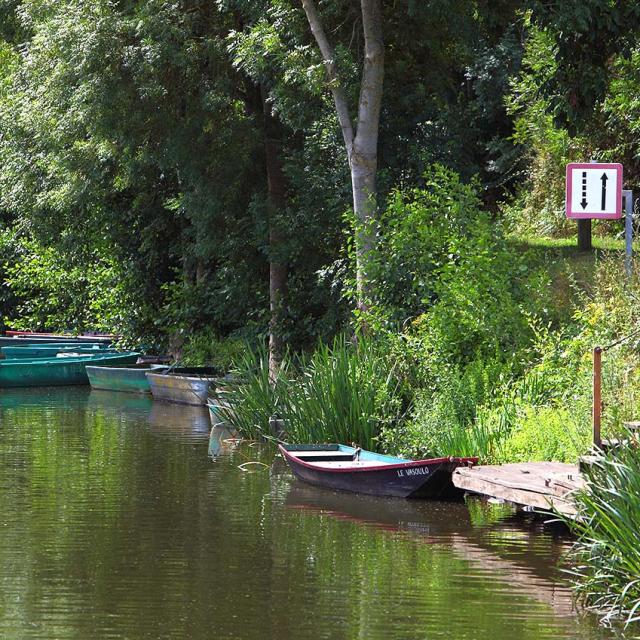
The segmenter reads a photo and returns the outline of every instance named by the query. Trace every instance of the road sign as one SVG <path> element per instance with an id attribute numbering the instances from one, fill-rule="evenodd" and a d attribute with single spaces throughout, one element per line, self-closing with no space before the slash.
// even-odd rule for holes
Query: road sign
<path id="1" fill-rule="evenodd" d="M 622 217 L 622 192 L 623 166 L 618 163 L 569 163 L 566 168 L 566 217 L 578 219 L 591 218 L 608 218 L 613 219 Z"/>

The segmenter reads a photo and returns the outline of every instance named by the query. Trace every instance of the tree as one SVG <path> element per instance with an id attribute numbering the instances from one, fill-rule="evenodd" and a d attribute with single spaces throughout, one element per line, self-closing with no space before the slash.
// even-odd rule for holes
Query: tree
<path id="1" fill-rule="evenodd" d="M 348 157 L 353 195 L 353 208 L 356 220 L 355 247 L 356 251 L 358 304 L 361 311 L 366 311 L 369 285 L 367 274 L 367 263 L 370 254 L 375 248 L 377 196 L 376 179 L 378 164 L 378 137 L 384 78 L 384 51 L 381 0 L 361 0 L 362 26 L 364 38 L 364 57 L 361 78 L 357 120 L 353 123 L 348 102 L 336 64 L 336 53 L 328 39 L 320 16 L 313 0 L 301 0 L 312 32 L 320 50 L 326 70 L 328 83 L 332 94 Z"/>

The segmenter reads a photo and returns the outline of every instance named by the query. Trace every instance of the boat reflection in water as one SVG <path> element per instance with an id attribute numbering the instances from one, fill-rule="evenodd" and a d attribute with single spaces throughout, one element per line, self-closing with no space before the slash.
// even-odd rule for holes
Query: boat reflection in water
<path id="1" fill-rule="evenodd" d="M 153 402 L 150 411 L 148 421 L 152 433 L 159 436 L 172 438 L 189 439 L 200 441 L 205 440 L 209 437 L 210 425 L 208 410 L 202 406 L 176 404 L 160 402 Z"/>
<path id="2" fill-rule="evenodd" d="M 568 543 L 564 540 L 559 541 L 546 534 L 542 545 L 540 530 L 532 531 L 526 527 L 538 527 L 533 521 L 516 517 L 485 527 L 474 526 L 466 504 L 413 500 L 400 500 L 353 494 L 308 486 L 294 481 L 285 497 L 285 505 L 304 514 L 334 518 L 382 530 L 395 535 L 406 536 L 449 550 L 456 559 L 465 561 L 469 566 L 469 571 L 481 580 L 505 582 L 505 587 L 516 596 L 524 596 L 550 607 L 557 617 L 574 618 L 577 614 L 571 590 L 566 584 L 557 581 L 557 564 Z"/>
<path id="3" fill-rule="evenodd" d="M 241 440 L 237 431 L 229 427 L 223 423 L 219 423 L 211 428 L 208 453 L 211 458 L 215 458 L 221 455 L 231 453 L 238 445 Z"/>
<path id="4" fill-rule="evenodd" d="M 87 390 L 88 404 L 88 408 L 94 411 L 99 411 L 105 414 L 115 414 L 145 416 L 151 410 L 152 404 L 152 400 L 150 396 L 146 396 L 139 394 L 128 394 L 104 390 L 95 389 Z"/>

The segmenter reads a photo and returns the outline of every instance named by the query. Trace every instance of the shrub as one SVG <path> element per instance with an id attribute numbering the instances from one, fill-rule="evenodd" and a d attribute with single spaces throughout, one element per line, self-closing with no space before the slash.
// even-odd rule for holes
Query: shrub
<path id="1" fill-rule="evenodd" d="M 227 338 L 219 338 L 213 330 L 204 330 L 199 332 L 191 334 L 182 348 L 182 361 L 185 366 L 212 366 L 224 371 L 230 370 L 235 362 L 241 359 L 246 350 L 246 344 L 243 340 L 231 337 Z"/>
<path id="2" fill-rule="evenodd" d="M 489 412 L 483 407 L 490 403 L 501 380 L 508 368 L 497 360 L 487 362 L 475 361 L 461 373 L 456 368 L 442 371 L 438 377 L 435 391 L 424 389 L 417 392 L 411 420 L 395 431 L 385 430 L 383 434 L 383 443 L 390 449 L 398 453 L 412 457 L 467 456 L 481 455 L 484 459 L 490 458 L 502 437 L 501 431 L 504 427 L 504 421 L 484 419 Z"/>
<path id="3" fill-rule="evenodd" d="M 574 463 L 587 452 L 590 446 L 591 431 L 589 421 L 576 420 L 576 415 L 565 409 L 557 407 L 543 407 L 539 409 L 532 407 L 525 407 L 511 434 L 504 443 L 502 455 L 505 460 L 512 462 L 540 461 L 551 460 Z"/>

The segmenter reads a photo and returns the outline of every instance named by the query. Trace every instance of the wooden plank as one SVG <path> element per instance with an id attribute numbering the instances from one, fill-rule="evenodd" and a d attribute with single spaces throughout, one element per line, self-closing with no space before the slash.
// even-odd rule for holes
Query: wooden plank
<path id="1" fill-rule="evenodd" d="M 571 493 L 581 488 L 584 482 L 579 473 L 577 465 L 549 462 L 540 463 L 520 463 L 501 465 L 480 466 L 471 468 L 457 468 L 453 475 L 453 482 L 456 487 L 468 491 L 538 509 L 547 510 L 554 509 L 563 514 L 574 515 L 577 511 L 571 499 Z"/>
<path id="2" fill-rule="evenodd" d="M 523 465 L 482 466 L 471 468 L 461 468 L 456 470 L 456 475 L 462 475 L 495 483 L 505 487 L 530 491 L 546 494 L 552 493 L 560 497 L 564 496 L 567 492 L 582 488 L 584 482 L 579 474 L 577 465 L 567 465 L 567 469 L 560 473 L 547 473 L 549 467 L 540 466 L 536 468 L 531 466 L 531 462 Z"/>

